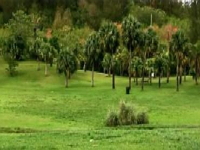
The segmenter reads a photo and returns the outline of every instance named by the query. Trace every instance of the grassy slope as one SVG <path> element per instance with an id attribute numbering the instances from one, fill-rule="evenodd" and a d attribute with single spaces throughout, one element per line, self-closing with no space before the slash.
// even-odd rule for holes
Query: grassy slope
<path id="1" fill-rule="evenodd" d="M 111 79 L 102 74 L 95 74 L 95 81 L 96 87 L 90 88 L 90 72 L 85 73 L 79 70 L 72 78 L 70 82 L 70 88 L 64 89 L 64 79 L 63 75 L 57 75 L 54 68 L 50 68 L 50 75 L 44 78 L 44 71 L 36 72 L 37 64 L 34 62 L 22 62 L 19 67 L 19 76 L 12 78 L 7 76 L 5 70 L 6 65 L 1 65 L 0 72 L 0 149 L 67 149 L 71 148 L 78 149 L 167 149 L 198 149 L 200 145 L 200 98 L 199 87 L 194 84 L 189 76 L 188 81 L 181 86 L 179 94 L 175 90 L 175 82 L 172 78 L 171 84 L 166 84 L 164 80 L 161 89 L 158 89 L 157 80 L 154 80 L 154 85 L 145 85 L 145 91 L 141 91 L 140 87 L 134 86 L 130 95 L 125 95 L 125 88 L 128 82 L 126 78 L 118 77 L 116 81 L 116 90 L 111 90 Z M 148 110 L 150 117 L 150 125 L 146 128 L 131 127 L 111 128 L 106 128 L 103 123 L 106 115 L 109 109 L 117 108 L 120 100 L 125 100 L 143 108 Z"/>

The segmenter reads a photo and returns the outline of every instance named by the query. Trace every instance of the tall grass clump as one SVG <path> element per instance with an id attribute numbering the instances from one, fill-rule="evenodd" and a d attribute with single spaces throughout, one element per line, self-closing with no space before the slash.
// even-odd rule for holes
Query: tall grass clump
<path id="1" fill-rule="evenodd" d="M 147 112 L 142 111 L 143 112 L 139 112 L 137 115 L 137 124 L 148 124 L 149 123 L 149 119 L 147 113 Z"/>
<path id="2" fill-rule="evenodd" d="M 106 126 L 110 127 L 114 127 L 119 125 L 119 120 L 117 112 L 113 111 L 109 111 L 106 119 Z"/>
<path id="3" fill-rule="evenodd" d="M 106 122 L 106 126 L 111 127 L 115 127 L 121 125 L 128 125 L 139 124 L 139 125 L 143 124 L 147 124 L 149 123 L 149 119 L 147 113 L 148 112 L 142 111 L 137 111 L 136 107 L 133 107 L 135 106 L 129 103 L 125 103 L 127 102 L 122 101 L 119 106 L 118 114 L 117 111 L 109 111 L 105 122 Z"/>
<path id="4" fill-rule="evenodd" d="M 136 121 L 136 112 L 134 108 L 131 104 L 125 103 L 123 100 L 120 104 L 119 109 L 119 119 L 120 125 L 130 125 L 135 123 Z"/>

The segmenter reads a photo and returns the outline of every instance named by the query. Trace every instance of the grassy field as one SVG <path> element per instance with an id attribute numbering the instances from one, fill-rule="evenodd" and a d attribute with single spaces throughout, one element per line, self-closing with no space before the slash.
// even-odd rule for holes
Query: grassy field
<path id="1" fill-rule="evenodd" d="M 68 89 L 64 88 L 64 76 L 56 73 L 55 68 L 50 68 L 50 72 L 48 77 L 44 77 L 44 71 L 36 71 L 37 63 L 33 62 L 21 62 L 18 68 L 19 74 L 15 77 L 9 77 L 5 70 L 6 66 L 1 60 L 0 73 L 0 149 L 12 150 L 19 149 L 41 150 L 48 149 L 92 149 L 107 150 L 126 149 L 147 150 L 176 149 L 184 150 L 193 149 L 199 149 L 200 145 L 200 96 L 199 87 L 194 84 L 191 77 L 187 77 L 187 82 L 183 83 L 180 88 L 180 92 L 176 92 L 175 87 L 175 81 L 172 77 L 170 84 L 166 84 L 165 79 L 163 79 L 162 88 L 158 90 L 157 79 L 154 80 L 152 85 L 145 84 L 145 90 L 142 92 L 140 86 L 134 85 L 130 95 L 125 95 L 125 88 L 128 83 L 128 78 L 117 77 L 116 82 L 116 90 L 111 90 L 111 78 L 107 77 L 103 74 L 95 73 L 95 87 L 91 89 L 90 82 L 90 72 L 79 71 L 74 75 L 70 81 L 70 86 Z M 110 128 L 105 127 L 104 123 L 108 110 L 118 108 L 119 104 L 122 100 L 132 103 L 139 107 L 148 111 L 150 120 L 150 124 L 145 126 L 134 126 Z"/>

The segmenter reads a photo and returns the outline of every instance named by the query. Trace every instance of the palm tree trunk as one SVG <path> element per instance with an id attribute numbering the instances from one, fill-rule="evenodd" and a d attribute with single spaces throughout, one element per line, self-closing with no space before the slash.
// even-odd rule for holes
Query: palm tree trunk
<path id="1" fill-rule="evenodd" d="M 195 65 L 195 82 L 197 86 L 198 84 L 198 60 L 196 56 Z"/>
<path id="2" fill-rule="evenodd" d="M 45 63 L 45 76 L 48 76 L 48 65 L 46 60 Z"/>
<path id="3" fill-rule="evenodd" d="M 151 86 L 152 84 L 152 69 L 150 69 L 149 74 L 149 82 Z"/>
<path id="4" fill-rule="evenodd" d="M 37 71 L 40 71 L 40 62 L 39 58 L 37 58 L 38 66 Z"/>
<path id="5" fill-rule="evenodd" d="M 136 85 L 138 85 L 138 69 L 136 67 Z"/>
<path id="6" fill-rule="evenodd" d="M 83 69 L 85 73 L 86 71 L 86 61 L 84 61 L 84 64 Z"/>
<path id="7" fill-rule="evenodd" d="M 122 64 L 120 62 L 120 76 L 123 76 L 122 68 Z"/>
<path id="8" fill-rule="evenodd" d="M 125 75 L 124 74 L 124 66 L 122 64 L 121 76 Z"/>
<path id="9" fill-rule="evenodd" d="M 150 79 L 150 85 L 152 85 L 152 74 L 153 72 L 151 68 Z"/>
<path id="10" fill-rule="evenodd" d="M 53 58 L 50 58 L 50 67 L 53 67 Z"/>
<path id="11" fill-rule="evenodd" d="M 180 86 L 182 83 L 182 77 L 183 69 L 181 64 L 180 63 L 179 74 L 180 77 L 179 80 Z"/>
<path id="12" fill-rule="evenodd" d="M 115 69 L 116 68 L 112 67 L 112 72 L 113 70 L 112 77 L 112 89 L 115 89 Z"/>
<path id="13" fill-rule="evenodd" d="M 170 73 L 170 68 L 168 68 L 167 71 L 167 83 L 169 83 Z"/>
<path id="14" fill-rule="evenodd" d="M 111 67 L 108 67 L 108 75 L 110 78 L 111 74 Z"/>
<path id="15" fill-rule="evenodd" d="M 144 89 L 144 67 L 142 67 L 142 92 Z"/>
<path id="16" fill-rule="evenodd" d="M 184 82 L 186 82 L 186 65 L 184 68 Z"/>
<path id="17" fill-rule="evenodd" d="M 94 65 L 93 63 L 92 70 L 92 79 L 91 82 L 93 88 L 94 86 Z"/>
<path id="18" fill-rule="evenodd" d="M 176 73 L 176 83 L 177 81 L 176 86 L 176 90 L 178 93 L 179 89 L 179 58 L 177 58 L 177 62 Z"/>
<path id="19" fill-rule="evenodd" d="M 69 78 L 68 80 L 69 74 L 68 68 L 67 70 L 66 68 L 65 77 L 65 87 L 68 88 L 68 82 Z"/>
<path id="20" fill-rule="evenodd" d="M 131 49 L 130 51 L 129 62 L 129 87 L 131 90 L 132 85 L 131 81 L 132 75 L 131 63 L 132 59 L 131 61 L 132 55 Z"/>
<path id="21" fill-rule="evenodd" d="M 71 79 L 71 73 L 68 69 L 68 78 Z"/>
<path id="22" fill-rule="evenodd" d="M 161 88 L 161 71 L 159 71 L 159 88 Z"/>

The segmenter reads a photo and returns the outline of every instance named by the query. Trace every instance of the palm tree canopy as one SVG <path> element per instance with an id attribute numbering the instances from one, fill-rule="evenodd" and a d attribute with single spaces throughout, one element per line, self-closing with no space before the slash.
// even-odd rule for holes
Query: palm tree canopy
<path id="1" fill-rule="evenodd" d="M 107 68 L 111 66 L 112 56 L 108 53 L 107 52 L 104 56 L 102 63 L 103 67 L 107 67 Z"/>
<path id="2" fill-rule="evenodd" d="M 186 45 L 188 41 L 188 40 L 182 31 L 178 30 L 180 31 L 177 31 L 174 35 L 173 33 L 172 38 L 170 42 L 170 47 L 172 51 L 177 52 L 183 52 Z"/>
<path id="3" fill-rule="evenodd" d="M 40 47 L 40 51 L 43 58 L 47 59 L 56 55 L 57 53 L 56 49 L 52 46 L 51 47 L 50 43 L 46 42 L 42 42 Z"/>
<path id="4" fill-rule="evenodd" d="M 101 37 L 102 44 L 102 48 L 103 48 L 105 52 L 112 54 L 116 53 L 117 49 L 117 48 L 119 45 L 119 33 L 117 29 L 116 25 L 115 25 L 111 22 L 106 22 L 100 27 L 99 32 L 99 33 Z"/>
<path id="5" fill-rule="evenodd" d="M 84 52 L 84 53 L 88 60 L 88 62 L 93 64 L 93 63 L 99 59 L 99 56 L 101 52 L 100 40 L 100 36 L 99 33 L 95 32 L 91 34 L 86 41 Z"/>
<path id="6" fill-rule="evenodd" d="M 72 50 L 71 50 L 67 47 L 63 48 L 61 48 L 60 52 L 57 59 L 58 67 L 58 69 L 63 72 L 64 72 L 68 69 L 71 73 L 75 72 L 77 70 L 78 62 L 78 61 Z"/>
<path id="7" fill-rule="evenodd" d="M 135 56 L 134 58 L 133 56 L 132 63 L 132 67 L 136 70 L 137 69 L 141 69 L 143 65 L 142 59 L 139 57 Z"/>
<path id="8" fill-rule="evenodd" d="M 132 15 L 130 15 L 124 19 L 122 23 L 122 39 L 124 44 L 128 49 L 132 51 L 138 46 L 138 42 L 140 33 L 139 30 L 140 32 L 141 24 L 137 21 L 136 17 L 135 19 Z"/>

